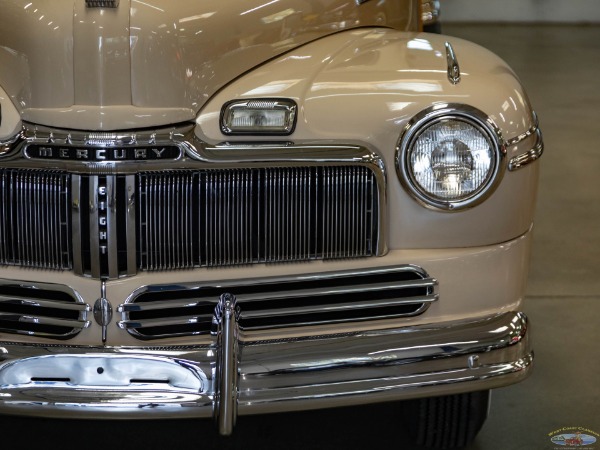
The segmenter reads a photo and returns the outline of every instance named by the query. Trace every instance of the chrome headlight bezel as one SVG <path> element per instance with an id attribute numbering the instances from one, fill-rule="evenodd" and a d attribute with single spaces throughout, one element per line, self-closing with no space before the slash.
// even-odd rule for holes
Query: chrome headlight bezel
<path id="1" fill-rule="evenodd" d="M 396 151 L 396 168 L 401 184 L 418 202 L 427 207 L 444 211 L 458 211 L 478 205 L 490 196 L 503 178 L 506 168 L 504 161 L 506 154 L 506 148 L 500 130 L 491 119 L 483 112 L 471 106 L 459 104 L 439 104 L 426 109 L 415 116 L 405 127 L 399 140 Z M 492 147 L 493 166 L 484 182 L 474 190 L 465 196 L 455 200 L 442 199 L 424 190 L 420 185 L 411 169 L 410 160 L 414 145 L 418 138 L 429 128 L 434 125 L 447 120 L 462 121 L 472 126 L 486 138 Z"/>
<path id="2" fill-rule="evenodd" d="M 296 125 L 298 106 L 294 100 L 285 98 L 253 98 L 251 99 L 242 99 L 232 100 L 224 104 L 221 110 L 220 117 L 220 128 L 222 133 L 229 136 L 257 135 L 270 136 L 287 136 L 293 133 Z M 252 126 L 236 128 L 231 123 L 236 111 L 244 111 L 247 110 L 273 112 L 278 112 L 284 116 L 282 125 L 275 127 L 266 127 L 262 129 Z"/>

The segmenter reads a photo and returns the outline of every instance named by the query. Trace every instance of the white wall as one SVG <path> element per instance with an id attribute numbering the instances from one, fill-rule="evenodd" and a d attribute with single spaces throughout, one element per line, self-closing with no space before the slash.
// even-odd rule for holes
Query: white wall
<path id="1" fill-rule="evenodd" d="M 600 24 L 600 0 L 441 0 L 442 22 L 529 22 L 566 23 L 595 23 Z"/>

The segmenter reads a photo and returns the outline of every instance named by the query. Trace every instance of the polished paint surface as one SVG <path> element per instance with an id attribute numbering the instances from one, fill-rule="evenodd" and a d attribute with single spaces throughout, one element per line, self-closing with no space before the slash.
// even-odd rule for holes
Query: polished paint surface
<path id="1" fill-rule="evenodd" d="M 156 126 L 191 120 L 206 100 L 227 83 L 254 67 L 293 48 L 342 30 L 371 26 L 392 27 L 401 30 L 417 30 L 418 11 L 411 0 L 369 2 L 359 5 L 354 0 L 341 0 L 310 2 L 303 0 L 202 1 L 184 0 L 175 2 L 168 0 L 122 0 L 117 8 L 86 8 L 84 1 L 22 0 L 2 0 L 3 25 L 0 31 L 0 82 L 25 120 L 35 123 L 59 127 L 100 130 Z"/>

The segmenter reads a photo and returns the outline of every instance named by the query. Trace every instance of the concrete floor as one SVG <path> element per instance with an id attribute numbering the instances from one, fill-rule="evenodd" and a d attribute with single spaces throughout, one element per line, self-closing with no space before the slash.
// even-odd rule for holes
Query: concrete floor
<path id="1" fill-rule="evenodd" d="M 519 75 L 539 116 L 546 146 L 542 166 L 531 269 L 525 310 L 532 321 L 536 356 L 534 374 L 524 383 L 496 391 L 489 419 L 476 441 L 468 450 L 491 450 L 550 449 L 557 446 L 551 444 L 547 434 L 564 427 L 582 427 L 600 433 L 600 349 L 597 342 L 600 319 L 600 191 L 597 187 L 600 171 L 600 92 L 598 79 L 600 74 L 600 26 L 473 26 L 445 25 L 444 33 L 474 41 L 492 50 L 506 60 Z"/>
<path id="2" fill-rule="evenodd" d="M 600 27 L 520 26 L 445 26 L 444 32 L 480 43 L 503 57 L 519 74 L 539 115 L 546 143 L 546 151 L 541 161 L 542 170 L 532 263 L 526 309 L 533 323 L 536 354 L 534 374 L 523 383 L 494 392 L 490 417 L 476 441 L 468 450 L 541 450 L 555 448 L 547 435 L 564 427 L 582 427 L 600 433 L 600 347 L 597 343 L 600 313 L 600 190 L 596 186 L 600 164 Z M 115 448 L 142 449 L 175 448 L 179 450 L 225 448 L 248 449 L 353 449 L 374 448 L 407 449 L 404 430 L 392 404 L 367 407 L 261 417 L 240 417 L 234 438 L 226 440 L 215 437 L 210 421 L 104 422 L 3 418 L 0 439 L 16 449 L 43 445 L 47 448 Z"/>

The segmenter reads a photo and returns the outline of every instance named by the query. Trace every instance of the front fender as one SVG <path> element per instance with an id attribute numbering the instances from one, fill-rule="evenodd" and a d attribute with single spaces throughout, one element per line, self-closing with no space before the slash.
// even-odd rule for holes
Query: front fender
<path id="1" fill-rule="evenodd" d="M 208 102 L 197 118 L 197 134 L 202 139 L 212 143 L 249 139 L 224 136 L 219 129 L 219 116 L 222 105 L 233 99 L 271 97 L 293 98 L 299 105 L 299 115 L 296 129 L 288 139 L 296 143 L 319 140 L 362 143 L 380 154 L 386 165 L 388 180 L 388 244 L 391 249 L 465 247 L 494 244 L 508 241 L 524 233 L 531 227 L 536 193 L 538 164 L 529 165 L 517 171 L 508 172 L 490 198 L 474 208 L 452 213 L 429 209 L 416 202 L 401 186 L 395 168 L 395 153 L 403 129 L 416 114 L 433 105 L 450 104 L 466 104 L 483 111 L 500 131 L 503 141 L 507 142 L 535 128 L 535 117 L 526 94 L 514 72 L 500 58 L 481 47 L 460 39 L 437 35 L 401 32 L 387 29 L 375 28 L 338 33 L 299 48 L 254 70 L 230 84 Z M 453 84 L 448 79 L 445 42 L 450 40 L 461 66 L 461 83 Z M 522 144 L 508 147 L 505 163 L 524 150 Z"/>

